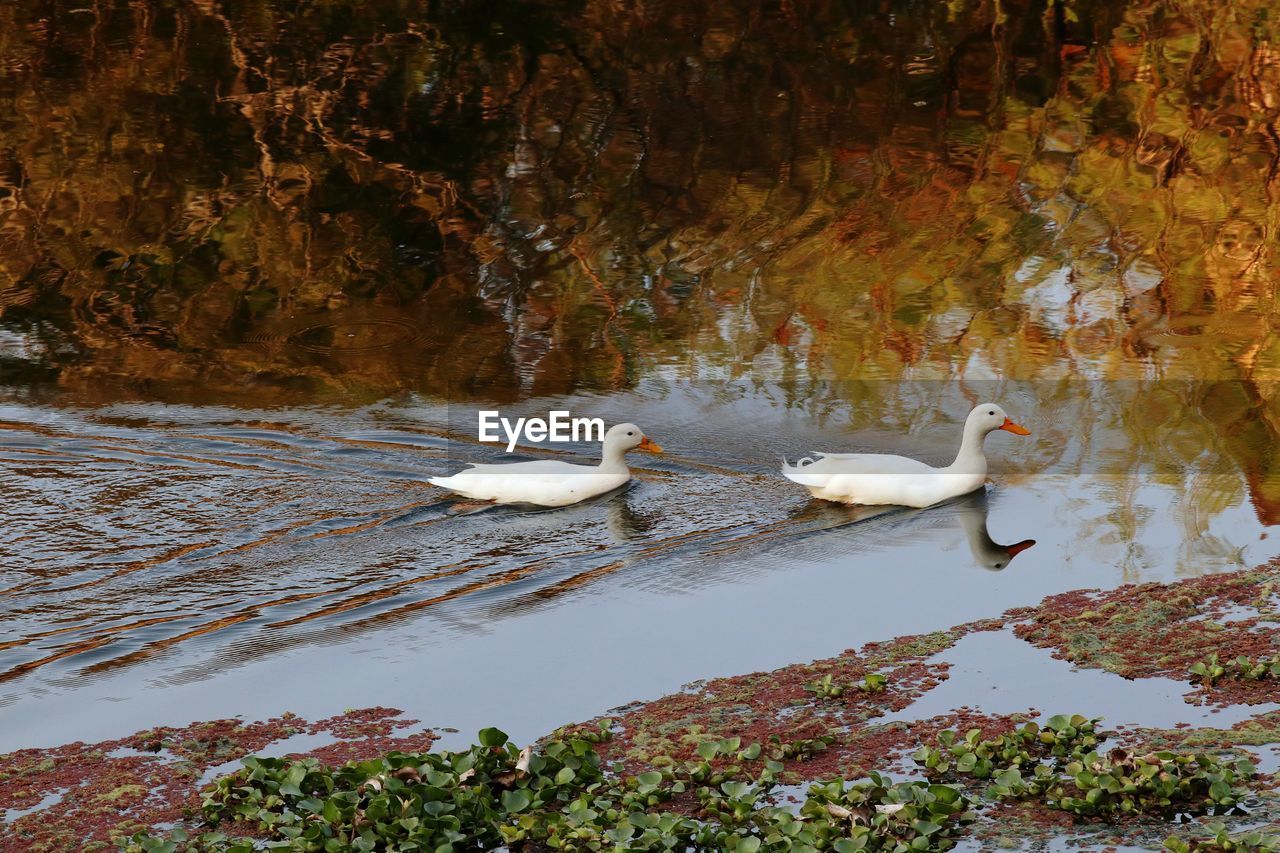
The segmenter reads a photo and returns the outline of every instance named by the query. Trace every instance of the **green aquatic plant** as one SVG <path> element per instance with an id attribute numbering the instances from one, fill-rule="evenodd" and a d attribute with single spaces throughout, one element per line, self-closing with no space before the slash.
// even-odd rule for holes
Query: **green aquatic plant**
<path id="1" fill-rule="evenodd" d="M 1217 653 L 1211 653 L 1203 660 L 1192 665 L 1189 670 L 1194 679 L 1210 686 L 1226 674 L 1226 668 L 1221 665 Z"/>
<path id="2" fill-rule="evenodd" d="M 621 765 L 606 766 L 596 746 L 614 738 L 611 720 L 591 730 L 562 730 L 537 748 L 517 746 L 499 729 L 480 730 L 477 744 L 457 752 L 393 753 L 331 768 L 313 759 L 246 757 L 241 768 L 204 790 L 201 814 L 210 831 L 194 836 L 181 827 L 160 836 L 141 832 L 118 843 L 127 853 L 242 853 L 265 848 L 297 851 L 396 850 L 462 851 L 501 848 L 513 850 L 865 851 L 947 851 L 964 835 L 978 802 L 1027 801 L 1082 817 L 1112 819 L 1125 815 L 1169 816 L 1232 810 L 1248 792 L 1244 785 L 1256 773 L 1250 762 L 1198 752 L 1098 750 L 1106 736 L 1095 717 L 1060 715 L 985 739 L 980 730 L 940 732 L 935 743 L 914 753 L 928 779 L 897 783 L 873 771 L 857 782 L 836 778 L 811 784 L 800 808 L 779 804 L 778 788 L 788 760 L 804 760 L 828 748 L 834 736 L 744 744 L 740 737 L 704 738 L 680 761 L 669 756 L 655 769 L 627 775 Z M 1256 832 L 1233 836 L 1214 824 L 1211 837 L 1165 842 L 1170 851 L 1276 850 L 1274 836 Z"/>
<path id="3" fill-rule="evenodd" d="M 1254 830 L 1232 835 L 1222 823 L 1214 823 L 1207 828 L 1213 834 L 1206 838 L 1183 839 L 1171 837 L 1164 842 L 1163 848 L 1171 853 L 1269 853 L 1280 850 L 1280 834 L 1267 830 Z"/>
<path id="4" fill-rule="evenodd" d="M 805 685 L 805 690 L 813 694 L 820 699 L 834 699 L 842 697 L 845 691 L 845 687 L 835 682 L 830 674 L 828 674 L 819 679 Z"/>
<path id="5" fill-rule="evenodd" d="M 1043 728 L 1033 723 L 988 740 L 975 728 L 961 737 L 951 730 L 938 734 L 938 747 L 921 747 L 913 756 L 929 778 L 991 780 L 984 793 L 988 799 L 1038 799 L 1050 808 L 1082 816 L 1110 816 L 1118 814 L 1201 813 L 1232 808 L 1248 793 L 1243 784 L 1255 775 L 1255 768 L 1248 760 L 1222 759 L 1210 754 L 1160 751 L 1140 755 L 1116 748 L 1102 755 L 1095 747 L 1106 738 L 1097 729 L 1098 719 L 1061 715 L 1050 718 Z"/>
<path id="6" fill-rule="evenodd" d="M 743 748 L 739 737 L 705 741 L 696 748 L 699 760 L 629 776 L 606 770 L 590 739 L 574 736 L 548 741 L 539 751 L 514 745 L 500 729 L 482 729 L 478 744 L 459 752 L 393 753 L 331 769 L 312 759 L 246 757 L 240 770 L 219 779 L 203 793 L 202 816 L 215 831 L 193 837 L 179 828 L 162 837 L 141 832 L 119 843 L 129 853 L 208 851 L 246 853 L 261 846 L 295 851 L 382 850 L 462 851 L 484 849 L 782 851 L 946 851 L 973 818 L 970 798 L 957 786 L 916 781 L 895 783 L 875 772 L 855 784 L 839 779 L 812 785 L 799 812 L 776 804 L 772 797 L 783 766 L 756 743 Z M 711 769 L 711 762 L 725 759 L 763 764 L 755 773 L 720 779 Z M 698 808 L 679 812 L 668 804 L 690 791 Z M 229 832 L 236 824 L 245 827 L 240 838 Z M 784 754 L 794 744 L 774 744 Z M 803 748 L 826 747 L 819 739 Z"/>
<path id="7" fill-rule="evenodd" d="M 1113 815 L 1119 813 L 1169 814 L 1174 813 L 1202 813 L 1233 808 L 1249 791 L 1242 785 L 1255 775 L 1255 767 L 1246 760 L 1223 760 L 1206 753 L 1190 754 L 1162 751 L 1139 756 L 1116 748 L 1104 756 L 1093 752 L 1067 764 L 1062 775 L 1051 784 L 1045 795 L 1045 805 L 1081 816 Z"/>
<path id="8" fill-rule="evenodd" d="M 792 741 L 782 741 L 777 735 L 771 735 L 769 739 L 768 755 L 771 759 L 780 761 L 789 760 L 807 760 L 826 750 L 835 740 L 834 735 L 824 734 L 814 738 L 805 738 Z"/>
<path id="9" fill-rule="evenodd" d="M 827 674 L 820 679 L 807 683 L 804 689 L 820 699 L 835 699 L 843 697 L 848 687 L 833 680 L 831 675 Z M 860 681 L 851 686 L 866 694 L 874 694 L 886 692 L 888 680 L 885 675 L 878 673 L 869 673 Z"/>
<path id="10" fill-rule="evenodd" d="M 865 693 L 872 694 L 885 692 L 887 688 L 887 676 L 877 673 L 872 673 L 865 676 L 862 682 L 856 686 Z"/>
<path id="11" fill-rule="evenodd" d="M 1089 750 L 1105 739 L 1105 735 L 1097 731 L 1098 719 L 1089 719 L 1079 715 L 1059 715 L 1050 718 L 1043 727 L 1031 721 L 1014 731 L 989 739 L 981 739 L 981 729 L 971 729 L 962 736 L 951 730 L 941 731 L 937 737 L 938 747 L 922 746 L 912 756 L 930 778 L 953 778 L 967 776 L 978 779 L 988 779 L 1012 769 L 1033 766 L 1045 758 L 1066 759 Z"/>
<path id="12" fill-rule="evenodd" d="M 972 803 L 959 787 L 917 781 L 895 783 L 872 771 L 866 781 L 850 786 L 838 780 L 810 786 L 807 799 L 800 810 L 800 816 L 827 830 L 835 829 L 837 834 L 828 849 L 839 851 L 869 850 L 946 850 L 951 848 L 962 827 L 974 819 L 971 809 Z"/>
<path id="13" fill-rule="evenodd" d="M 1218 653 L 1211 653 L 1203 660 L 1192 665 L 1189 670 L 1194 680 L 1211 687 L 1222 678 L 1232 678 L 1255 681 L 1267 679 L 1280 679 L 1280 654 L 1265 658 L 1254 659 L 1244 655 L 1238 656 L 1225 664 L 1220 661 Z"/>
<path id="14" fill-rule="evenodd" d="M 584 727 L 577 729 L 573 732 L 573 737 L 582 740 L 595 744 L 605 743 L 613 740 L 613 732 L 614 720 L 606 718 L 598 722 L 597 726 L 594 730 Z"/>

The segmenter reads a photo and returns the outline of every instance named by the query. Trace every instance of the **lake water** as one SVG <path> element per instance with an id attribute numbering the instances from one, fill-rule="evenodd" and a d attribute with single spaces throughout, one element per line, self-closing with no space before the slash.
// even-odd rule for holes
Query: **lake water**
<path id="1" fill-rule="evenodd" d="M 1280 26 L 1261 3 L 892 4 L 860 13 L 826 2 L 717 4 L 581 2 L 570 15 L 527 3 L 365 4 L 350 0 L 283 20 L 270 6 L 22 4 L 0 15 L 0 587 L 0 750 L 109 736 L 224 715 L 328 714 L 379 703 L 468 734 L 494 724 L 521 740 L 700 678 L 768 668 L 1000 613 L 1063 590 L 1201 575 L 1255 565 L 1280 554 L 1267 532 L 1280 518 L 1274 236 L 1279 223 Z M 566 510 L 538 511 L 459 504 L 425 479 L 503 453 L 475 441 L 478 408 L 524 417 L 553 409 L 641 424 L 668 452 L 633 456 L 637 478 L 625 491 Z M 947 462 L 969 407 L 998 401 L 1032 436 L 992 435 L 990 492 L 924 510 L 858 510 L 818 504 L 776 474 L 782 456 L 876 448 Z M 595 446 L 521 447 L 520 457 L 592 458 Z M 1036 540 L 1010 560 L 1002 546 Z"/>

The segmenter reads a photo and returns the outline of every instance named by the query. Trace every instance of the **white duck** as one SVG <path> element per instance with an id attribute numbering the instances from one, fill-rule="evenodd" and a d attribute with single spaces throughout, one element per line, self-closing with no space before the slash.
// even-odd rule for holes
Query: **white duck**
<path id="1" fill-rule="evenodd" d="M 816 453 L 817 459 L 803 458 L 794 466 L 784 463 L 782 472 L 785 477 L 806 487 L 814 497 L 849 504 L 924 507 L 971 492 L 984 484 L 987 472 L 987 461 L 982 449 L 984 438 L 993 431 L 1004 430 L 1020 435 L 1028 435 L 1029 431 L 1011 420 L 998 405 L 985 403 L 974 408 L 966 419 L 961 446 L 954 463 L 941 469 L 907 457 L 884 454 L 834 454 Z"/>
<path id="2" fill-rule="evenodd" d="M 624 454 L 633 448 L 660 454 L 663 449 L 650 439 L 634 424 L 624 423 L 613 426 L 605 433 L 601 461 L 597 466 L 579 465 L 556 460 L 542 460 L 503 464 L 476 464 L 452 476 L 429 478 L 429 482 L 468 498 L 505 504 L 520 503 L 552 507 L 566 506 L 606 493 L 628 482 L 631 476 L 624 459 Z"/>

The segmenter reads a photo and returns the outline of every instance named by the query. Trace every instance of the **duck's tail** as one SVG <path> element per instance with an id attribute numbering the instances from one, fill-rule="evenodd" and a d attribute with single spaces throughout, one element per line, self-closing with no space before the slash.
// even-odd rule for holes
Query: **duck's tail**
<path id="1" fill-rule="evenodd" d="M 499 466 L 485 466 L 474 463 L 466 463 L 466 465 L 461 471 L 449 476 L 440 476 L 428 477 L 426 481 L 433 485 L 451 490 L 455 490 L 464 485 L 463 475 L 475 473 L 479 469 L 487 467 L 501 467 Z"/>
<path id="2" fill-rule="evenodd" d="M 825 485 L 829 475 L 809 471 L 808 469 L 820 460 L 823 454 L 815 453 L 817 460 L 812 456 L 801 457 L 794 466 L 789 464 L 783 456 L 781 473 L 787 479 L 807 487 L 816 487 Z"/>

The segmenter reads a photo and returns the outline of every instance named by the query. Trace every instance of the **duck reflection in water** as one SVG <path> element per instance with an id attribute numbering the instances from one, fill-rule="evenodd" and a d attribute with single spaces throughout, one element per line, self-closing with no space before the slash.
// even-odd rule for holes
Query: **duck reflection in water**
<path id="1" fill-rule="evenodd" d="M 1036 545 L 1036 539 L 1025 539 L 1007 546 L 996 542 L 989 535 L 987 526 L 988 512 L 988 496 L 985 489 L 981 489 L 961 498 L 951 505 L 955 510 L 955 516 L 965 533 L 970 550 L 977 565 L 991 571 L 1002 571 L 1020 553 Z"/>
<path id="2" fill-rule="evenodd" d="M 988 532 L 989 499 L 985 486 L 968 494 L 924 509 L 887 505 L 874 506 L 842 505 L 817 500 L 809 502 L 792 514 L 791 519 L 807 529 L 802 535 L 813 536 L 842 530 L 863 528 L 858 535 L 871 534 L 866 525 L 875 526 L 891 518 L 897 523 L 911 518 L 910 524 L 923 524 L 931 528 L 950 527 L 953 519 L 964 534 L 974 561 L 979 566 L 994 572 L 1004 570 L 1017 555 L 1037 544 L 1033 538 L 1006 545 L 994 541 Z"/>
<path id="3" fill-rule="evenodd" d="M 662 520 L 655 514 L 638 511 L 632 504 L 626 493 L 635 487 L 635 482 L 629 482 L 600 495 L 567 507 L 541 507 L 534 504 L 497 504 L 487 501 L 460 500 L 448 497 L 440 501 L 446 515 L 453 516 L 478 515 L 485 518 L 501 518 L 504 524 L 530 533 L 548 531 L 563 532 L 579 526 L 595 525 L 602 521 L 611 538 L 616 542 L 625 542 L 645 538 Z"/>

